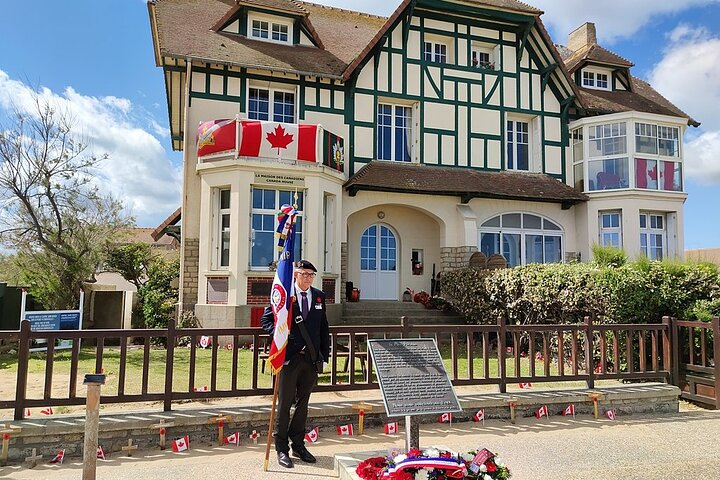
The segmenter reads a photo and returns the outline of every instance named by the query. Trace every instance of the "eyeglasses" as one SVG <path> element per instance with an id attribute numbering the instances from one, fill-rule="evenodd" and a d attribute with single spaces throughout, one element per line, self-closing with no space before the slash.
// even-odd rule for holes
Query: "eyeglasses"
<path id="1" fill-rule="evenodd" d="M 316 275 L 316 273 L 314 272 L 296 272 L 301 276 L 307 278 L 314 278 Z"/>

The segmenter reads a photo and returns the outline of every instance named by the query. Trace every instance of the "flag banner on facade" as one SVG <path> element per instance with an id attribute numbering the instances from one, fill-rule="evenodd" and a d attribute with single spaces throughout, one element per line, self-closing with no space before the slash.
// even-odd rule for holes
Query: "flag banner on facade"
<path id="1" fill-rule="evenodd" d="M 519 386 L 520 389 L 528 389 L 532 387 L 532 383 L 520 383 Z"/>
<path id="2" fill-rule="evenodd" d="M 276 158 L 317 162 L 318 133 L 320 129 L 318 125 L 311 125 L 264 121 L 241 120 L 239 156 Z"/>
<path id="3" fill-rule="evenodd" d="M 352 424 L 349 424 L 345 425 L 341 425 L 336 427 L 338 436 L 339 435 L 346 436 L 352 436 L 354 433 Z"/>
<path id="4" fill-rule="evenodd" d="M 384 426 L 384 430 L 385 434 L 390 435 L 398 433 L 398 422 L 389 422 L 391 423 L 386 423 Z"/>
<path id="5" fill-rule="evenodd" d="M 239 433 L 236 432 L 226 437 L 224 441 L 225 444 L 233 444 L 237 446 L 238 446 L 240 442 L 240 438 Z"/>
<path id="6" fill-rule="evenodd" d="M 294 231 L 295 209 L 284 204 L 280 211 L 284 213 L 284 218 L 279 222 L 277 233 L 282 236 L 284 232 L 286 237 L 283 243 L 277 266 L 273 283 L 271 288 L 270 303 L 274 316 L 274 332 L 268 359 L 274 374 L 278 373 L 284 364 L 286 349 L 292 318 L 292 307 L 291 296 L 293 281 L 294 259 Z"/>
<path id="7" fill-rule="evenodd" d="M 442 413 L 438 418 L 438 422 L 441 423 L 448 423 L 452 422 L 452 413 Z"/>
<path id="8" fill-rule="evenodd" d="M 200 123 L 197 133 L 197 157 L 237 150 L 237 131 L 235 119 L 220 119 Z"/>
<path id="9" fill-rule="evenodd" d="M 323 165 L 327 166 L 340 172 L 344 171 L 345 156 L 344 139 L 341 137 L 323 129 L 322 138 L 322 152 L 323 156 L 322 161 Z"/>
<path id="10" fill-rule="evenodd" d="M 311 443 L 315 443 L 318 441 L 319 435 L 319 431 L 318 427 L 313 428 L 313 429 L 306 433 L 305 438 L 305 440 Z"/>
<path id="11" fill-rule="evenodd" d="M 548 412 L 548 406 L 544 405 L 538 409 L 535 414 L 537 419 L 539 419 L 543 417 L 544 416 L 549 419 Z"/>
<path id="12" fill-rule="evenodd" d="M 566 416 L 573 415 L 571 416 L 575 417 L 575 408 L 574 404 L 571 404 L 567 406 L 563 412 L 563 415 Z"/>
<path id="13" fill-rule="evenodd" d="M 473 421 L 478 422 L 482 422 L 484 423 L 485 418 L 484 409 L 481 409 L 477 411 L 473 417 Z"/>
<path id="14" fill-rule="evenodd" d="M 185 436 L 175 440 L 171 443 L 171 447 L 173 452 L 180 452 L 184 451 L 189 450 L 189 436 Z"/>
<path id="15" fill-rule="evenodd" d="M 96 457 L 100 459 L 105 460 L 106 458 L 104 448 L 103 450 L 102 446 L 98 446 L 96 452 Z"/>
<path id="16" fill-rule="evenodd" d="M 608 419 L 613 420 L 615 420 L 616 416 L 615 410 L 607 410 L 605 413 Z"/>
<path id="17" fill-rule="evenodd" d="M 65 453 L 65 449 L 61 449 L 49 462 L 50 463 L 57 463 L 62 464 L 64 459 Z"/>
<path id="18" fill-rule="evenodd" d="M 52 407 L 48 407 L 41 410 L 40 413 L 44 415 L 53 415 L 54 412 L 53 411 Z"/>

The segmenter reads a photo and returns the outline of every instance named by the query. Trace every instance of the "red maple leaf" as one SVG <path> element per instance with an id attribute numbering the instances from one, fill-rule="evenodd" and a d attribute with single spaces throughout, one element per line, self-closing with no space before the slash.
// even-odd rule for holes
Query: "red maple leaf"
<path id="1" fill-rule="evenodd" d="M 289 144 L 293 142 L 293 134 L 287 134 L 281 124 L 276 126 L 273 133 L 268 133 L 266 137 L 270 143 L 272 147 L 278 149 L 278 156 L 280 148 L 286 149 Z"/>
<path id="2" fill-rule="evenodd" d="M 653 181 L 657 180 L 657 166 L 653 166 L 649 171 L 648 169 L 648 175 Z"/>

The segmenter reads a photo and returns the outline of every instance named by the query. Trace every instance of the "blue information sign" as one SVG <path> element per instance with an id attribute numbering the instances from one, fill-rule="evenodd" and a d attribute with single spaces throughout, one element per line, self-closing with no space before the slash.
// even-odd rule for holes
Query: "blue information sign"
<path id="1" fill-rule="evenodd" d="M 31 331 L 72 330 L 80 330 L 80 311 L 42 311 L 32 312 L 25 312 L 25 317 L 30 323 L 31 327 Z"/>

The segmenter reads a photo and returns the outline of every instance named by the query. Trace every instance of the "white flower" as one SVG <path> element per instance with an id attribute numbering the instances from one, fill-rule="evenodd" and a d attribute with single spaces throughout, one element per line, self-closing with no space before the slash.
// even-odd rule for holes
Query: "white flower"
<path id="1" fill-rule="evenodd" d="M 424 469 L 420 469 L 415 473 L 414 478 L 416 480 L 428 480 L 429 478 L 428 471 Z"/>
<path id="2" fill-rule="evenodd" d="M 483 480 L 493 480 L 491 476 L 489 474 L 485 474 L 484 476 L 483 474 Z"/>
<path id="3" fill-rule="evenodd" d="M 435 458 L 439 457 L 440 453 L 439 449 L 433 448 L 429 448 L 424 451 L 424 455 L 428 457 Z"/>
<path id="4" fill-rule="evenodd" d="M 504 467 L 504 463 L 501 459 L 500 457 L 496 457 L 493 459 L 496 466 L 500 467 Z"/>
<path id="5" fill-rule="evenodd" d="M 393 458 L 394 463 L 397 464 L 407 459 L 407 455 L 405 454 L 401 454 Z"/>
<path id="6" fill-rule="evenodd" d="M 481 472 L 487 472 L 487 468 L 485 464 L 481 464 L 483 465 L 480 465 L 479 470 Z"/>
<path id="7" fill-rule="evenodd" d="M 463 454 L 462 455 L 462 459 L 467 462 L 469 462 L 473 460 L 474 459 L 474 455 L 469 453 L 465 453 Z"/>

